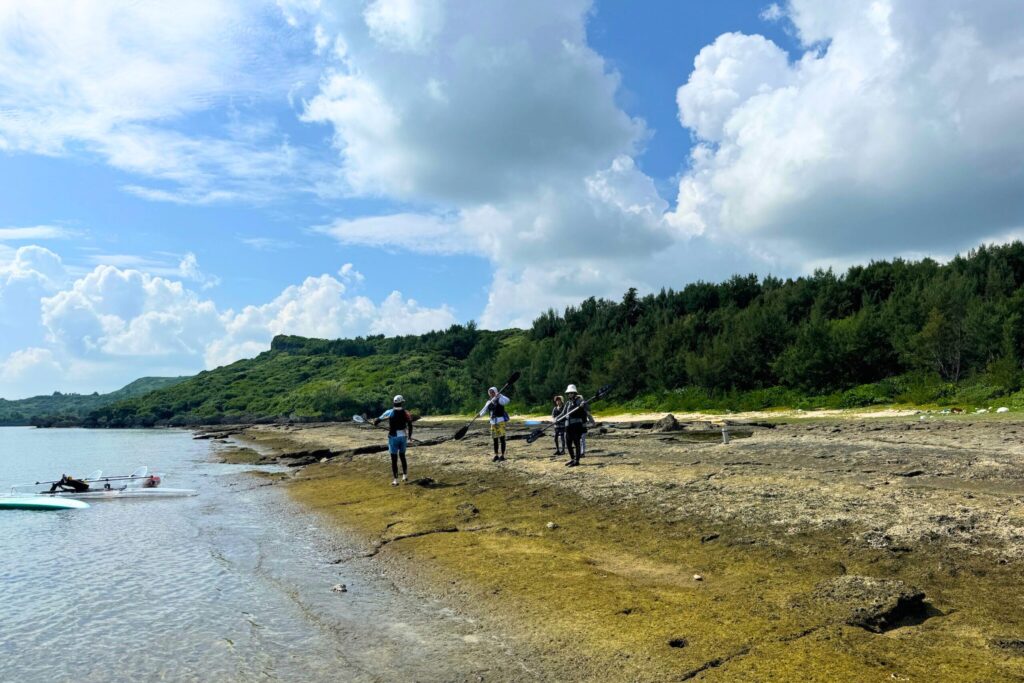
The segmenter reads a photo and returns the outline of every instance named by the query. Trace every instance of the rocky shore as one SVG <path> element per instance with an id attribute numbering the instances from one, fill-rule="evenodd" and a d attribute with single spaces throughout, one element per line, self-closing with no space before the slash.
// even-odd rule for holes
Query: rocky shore
<path id="1" fill-rule="evenodd" d="M 233 462 L 279 462 L 293 467 L 279 480 L 298 501 L 365 539 L 365 550 L 396 583 L 437 598 L 506 635 L 536 680 L 858 680 L 981 681 L 1024 680 L 1024 424 L 1011 417 L 907 416 L 868 419 L 831 417 L 775 421 L 763 418 L 729 426 L 729 444 L 722 444 L 721 421 L 610 421 L 591 433 L 582 467 L 566 469 L 547 438 L 527 446 L 527 426 L 512 422 L 508 462 L 492 464 L 484 426 L 457 442 L 447 439 L 459 423 L 420 420 L 415 435 L 426 443 L 410 449 L 411 484 L 392 489 L 383 432 L 348 424 L 219 427 L 205 434 Z"/>

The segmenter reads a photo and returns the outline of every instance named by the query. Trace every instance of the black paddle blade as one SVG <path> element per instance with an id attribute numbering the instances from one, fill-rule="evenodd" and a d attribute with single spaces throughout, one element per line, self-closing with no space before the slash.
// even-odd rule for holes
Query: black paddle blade
<path id="1" fill-rule="evenodd" d="M 465 437 L 469 429 L 469 425 L 465 425 L 456 432 L 453 437 L 454 440 L 460 440 Z"/>
<path id="2" fill-rule="evenodd" d="M 512 385 L 521 378 L 521 374 L 519 371 L 515 371 L 508 379 L 506 383 L 506 387 Z"/>
<path id="3" fill-rule="evenodd" d="M 602 386 L 591 400 L 596 400 L 602 398 L 606 395 L 611 392 L 614 387 L 613 384 L 607 384 Z"/>
<path id="4" fill-rule="evenodd" d="M 536 429 L 527 436 L 526 440 L 527 444 L 531 444 L 534 442 L 544 434 L 544 429 Z"/>

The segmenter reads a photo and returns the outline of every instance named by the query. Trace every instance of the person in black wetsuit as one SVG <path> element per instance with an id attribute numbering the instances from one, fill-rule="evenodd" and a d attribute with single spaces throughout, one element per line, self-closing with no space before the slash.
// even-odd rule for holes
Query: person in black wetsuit
<path id="1" fill-rule="evenodd" d="M 84 481 L 76 479 L 63 473 L 61 478 L 58 482 L 53 483 L 49 492 L 53 493 L 57 491 L 82 493 L 89 490 L 89 484 Z"/>
<path id="2" fill-rule="evenodd" d="M 554 397 L 554 406 L 551 413 L 552 419 L 555 423 L 554 428 L 555 455 L 563 455 L 566 451 L 566 426 L 565 421 L 558 421 L 558 417 L 564 412 L 564 401 L 563 397 L 559 395 Z"/>
<path id="3" fill-rule="evenodd" d="M 578 466 L 583 453 L 582 441 L 588 423 L 593 422 L 587 403 L 579 394 L 574 384 L 570 384 L 566 390 L 566 401 L 561 420 L 566 424 L 566 437 L 570 460 L 566 465 L 571 467 Z"/>
<path id="4" fill-rule="evenodd" d="M 404 399 L 402 395 L 396 395 L 393 400 L 393 408 L 385 411 L 382 415 L 374 420 L 375 426 L 387 418 L 389 429 L 388 443 L 393 477 L 392 486 L 398 486 L 398 462 L 400 458 L 402 469 L 402 481 L 407 482 L 408 467 L 406 457 L 406 451 L 413 432 L 413 419 L 411 415 L 404 407 Z"/>

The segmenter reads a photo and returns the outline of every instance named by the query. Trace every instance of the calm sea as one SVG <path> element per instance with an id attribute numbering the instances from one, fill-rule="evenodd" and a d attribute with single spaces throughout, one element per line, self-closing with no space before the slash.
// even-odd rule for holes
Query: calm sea
<path id="1" fill-rule="evenodd" d="M 382 577 L 370 561 L 335 562 L 359 554 L 356 544 L 323 527 L 318 518 L 299 512 L 277 487 L 267 487 L 242 471 L 250 468 L 213 463 L 208 441 L 194 441 L 188 432 L 157 430 L 40 430 L 29 428 L 0 428 L 0 495 L 13 484 L 55 478 L 64 472 L 80 477 L 100 468 L 105 474 L 126 473 L 143 464 L 164 475 L 164 487 L 199 489 L 200 496 L 180 499 L 92 501 L 88 510 L 45 512 L 0 510 L 0 681 L 103 681 L 128 680 L 211 681 L 293 680 L 298 681 L 507 680 L 529 675 L 498 639 L 437 603 L 421 600 Z M 331 592 L 336 583 L 346 583 L 348 593 Z"/>

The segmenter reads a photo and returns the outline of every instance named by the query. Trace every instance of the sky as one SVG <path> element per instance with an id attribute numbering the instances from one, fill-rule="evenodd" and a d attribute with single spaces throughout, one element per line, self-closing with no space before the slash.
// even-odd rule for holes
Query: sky
<path id="1" fill-rule="evenodd" d="M 487 329 L 529 325 L 536 314 L 596 296 L 618 299 L 629 286 L 647 292 L 746 273 L 787 277 L 892 256 L 945 258 L 978 245 L 1018 239 L 1024 230 L 1024 6 L 1019 0 L 796 0 L 774 3 L 739 0 L 505 0 L 155 0 L 141 4 L 109 0 L 6 0 L 0 6 L 0 397 L 113 390 L 140 376 L 190 374 L 264 352 L 275 333 L 323 337 L 419 333 L 473 320 Z"/>

